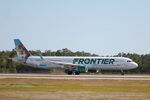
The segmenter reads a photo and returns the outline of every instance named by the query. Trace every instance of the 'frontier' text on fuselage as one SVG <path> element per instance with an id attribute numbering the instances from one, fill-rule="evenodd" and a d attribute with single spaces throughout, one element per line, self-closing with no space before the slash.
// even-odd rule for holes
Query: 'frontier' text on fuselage
<path id="1" fill-rule="evenodd" d="M 92 58 L 93 59 L 85 58 L 87 59 L 81 58 L 75 58 L 73 61 L 74 64 L 113 64 L 115 61 L 115 59 L 99 59 L 97 58 L 98 59 L 94 58 L 96 59 Z"/>

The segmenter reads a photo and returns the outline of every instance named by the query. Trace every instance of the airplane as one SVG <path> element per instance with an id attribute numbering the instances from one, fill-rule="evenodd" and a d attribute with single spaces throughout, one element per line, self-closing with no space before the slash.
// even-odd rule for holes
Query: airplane
<path id="1" fill-rule="evenodd" d="M 124 57 L 81 57 L 73 56 L 75 57 L 67 56 L 66 57 L 60 56 L 41 56 L 43 55 L 37 56 L 32 56 L 32 55 L 25 47 L 19 39 L 14 39 L 15 47 L 15 49 L 17 53 L 17 57 L 13 58 L 12 57 L 12 61 L 19 62 L 19 63 L 27 65 L 32 67 L 39 68 L 49 69 L 54 68 L 64 68 L 66 73 L 69 75 L 74 74 L 74 75 L 78 75 L 81 73 L 85 73 L 91 70 L 97 70 L 95 71 L 99 72 L 99 70 L 120 70 L 122 75 L 124 75 L 124 72 L 122 71 L 127 70 L 134 69 L 138 67 L 138 65 L 136 62 L 132 61 L 132 59 Z"/>

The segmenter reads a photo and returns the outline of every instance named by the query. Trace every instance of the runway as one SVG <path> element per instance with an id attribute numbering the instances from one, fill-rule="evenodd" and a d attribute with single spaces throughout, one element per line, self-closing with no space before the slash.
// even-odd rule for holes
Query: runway
<path id="1" fill-rule="evenodd" d="M 48 79 L 63 80 L 145 80 L 150 81 L 150 75 L 57 75 L 41 74 L 0 74 L 0 79 Z"/>

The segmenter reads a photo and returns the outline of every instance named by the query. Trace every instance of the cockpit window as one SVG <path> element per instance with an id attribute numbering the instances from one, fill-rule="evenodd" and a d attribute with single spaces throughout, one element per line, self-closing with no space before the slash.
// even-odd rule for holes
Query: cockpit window
<path id="1" fill-rule="evenodd" d="M 133 62 L 131 60 L 127 60 L 127 62 Z"/>

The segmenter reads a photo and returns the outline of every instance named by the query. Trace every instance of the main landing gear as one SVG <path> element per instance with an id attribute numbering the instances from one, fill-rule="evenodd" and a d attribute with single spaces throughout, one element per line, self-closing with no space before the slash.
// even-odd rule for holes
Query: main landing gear
<path id="1" fill-rule="evenodd" d="M 79 75 L 80 73 L 81 72 L 73 71 L 68 71 L 68 75 Z"/>

